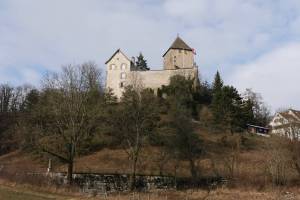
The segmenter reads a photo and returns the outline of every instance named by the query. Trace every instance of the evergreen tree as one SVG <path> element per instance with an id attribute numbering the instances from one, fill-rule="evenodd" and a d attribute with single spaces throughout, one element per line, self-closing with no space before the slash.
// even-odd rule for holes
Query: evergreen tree
<path id="1" fill-rule="evenodd" d="M 220 75 L 218 71 L 217 72 L 213 83 L 212 92 L 212 96 L 213 94 L 211 108 L 213 115 L 213 123 L 216 128 L 216 129 L 220 129 L 223 122 L 224 115 L 223 108 L 224 103 L 223 102 L 223 93 L 222 95 L 223 82 Z"/>
<path id="2" fill-rule="evenodd" d="M 149 70 L 151 69 L 147 66 L 147 62 L 144 58 L 143 54 L 141 52 L 138 57 L 137 55 L 137 59 L 135 64 L 138 70 L 144 71 Z"/>
<path id="3" fill-rule="evenodd" d="M 240 95 L 236 89 L 232 86 L 224 86 L 222 90 L 222 108 L 221 112 L 223 116 L 223 127 L 229 129 L 231 133 L 236 132 L 242 131 L 245 125 L 243 120 L 244 116 L 242 110 L 242 99 Z"/>
<path id="4" fill-rule="evenodd" d="M 197 87 L 194 97 L 195 101 L 196 101 L 200 104 L 205 105 L 210 105 L 212 100 L 212 89 L 210 85 L 206 80 L 205 82 L 201 83 L 200 83 L 199 87 Z"/>
<path id="5" fill-rule="evenodd" d="M 191 111 L 192 115 L 195 117 L 197 116 L 197 112 L 196 107 L 197 109 L 197 103 L 195 99 L 196 90 L 194 86 L 194 80 L 189 78 L 185 78 L 184 76 L 179 75 L 175 75 L 170 78 L 170 84 L 167 86 L 163 86 L 161 92 L 167 95 L 169 99 L 176 99 L 176 101 L 187 109 Z"/>
<path id="6" fill-rule="evenodd" d="M 213 89 L 213 93 L 215 93 L 221 90 L 223 86 L 223 80 L 222 80 L 219 72 L 218 70 L 215 76 L 212 88 Z"/>
<path id="7" fill-rule="evenodd" d="M 242 113 L 242 119 L 245 127 L 246 125 L 247 124 L 255 124 L 255 121 L 253 109 L 253 105 L 252 101 L 248 99 L 248 100 L 243 99 L 241 111 Z"/>

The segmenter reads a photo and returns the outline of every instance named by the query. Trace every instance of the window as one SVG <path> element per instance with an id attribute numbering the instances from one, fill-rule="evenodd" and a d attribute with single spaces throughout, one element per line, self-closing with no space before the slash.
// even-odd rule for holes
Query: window
<path id="1" fill-rule="evenodd" d="M 181 53 L 181 49 L 179 49 L 179 53 Z"/>
<path id="2" fill-rule="evenodd" d="M 126 79 L 126 73 L 124 72 L 122 72 L 120 77 L 122 78 L 120 79 Z"/>
<path id="3" fill-rule="evenodd" d="M 187 54 L 187 50 L 184 50 L 184 53 Z"/>
<path id="4" fill-rule="evenodd" d="M 126 64 L 124 62 L 121 66 L 121 70 L 125 70 L 126 68 Z"/>
<path id="5" fill-rule="evenodd" d="M 115 64 L 111 64 L 109 68 L 110 70 L 115 69 L 116 69 L 116 65 Z"/>
<path id="6" fill-rule="evenodd" d="M 124 82 L 121 82 L 120 84 L 120 88 L 123 88 L 124 86 Z"/>

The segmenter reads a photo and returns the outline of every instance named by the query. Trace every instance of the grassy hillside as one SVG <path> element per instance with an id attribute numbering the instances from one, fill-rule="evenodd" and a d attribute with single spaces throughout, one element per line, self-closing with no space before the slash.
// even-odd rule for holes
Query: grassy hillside
<path id="1" fill-rule="evenodd" d="M 201 176 L 220 176 L 233 178 L 239 182 L 239 185 L 253 185 L 257 187 L 263 187 L 267 181 L 270 181 L 268 169 L 268 165 L 274 155 L 274 150 L 278 149 L 278 138 L 267 138 L 246 133 L 242 134 L 241 138 L 239 134 L 230 135 L 232 134 L 213 133 L 199 128 L 197 132 L 203 141 L 202 144 L 205 151 L 201 158 L 197 162 L 197 167 Z M 130 172 L 128 156 L 122 148 L 109 149 L 104 147 L 104 149 L 76 159 L 75 166 L 75 172 L 124 173 Z M 180 176 L 190 176 L 188 164 L 185 160 L 178 162 L 165 155 L 164 151 L 159 147 L 148 146 L 144 148 L 138 164 L 138 173 L 149 174 L 157 174 L 172 175 L 176 174 Z M 16 151 L 0 157 L 0 166 L 2 166 L 7 170 L 15 172 L 26 171 L 33 172 L 46 172 L 47 166 L 47 161 L 31 154 L 25 153 L 20 151 Z M 289 168 L 285 174 L 286 178 L 292 181 L 297 175 L 293 168 Z M 57 162 L 53 163 L 54 171 L 66 171 L 66 166 Z M 237 149 L 235 142 L 237 138 L 241 141 Z M 177 167 L 175 173 L 175 165 Z"/>

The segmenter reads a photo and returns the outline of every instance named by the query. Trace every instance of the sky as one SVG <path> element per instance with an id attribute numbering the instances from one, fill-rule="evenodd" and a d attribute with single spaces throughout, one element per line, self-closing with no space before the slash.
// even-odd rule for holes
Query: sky
<path id="1" fill-rule="evenodd" d="M 129 57 L 143 53 L 151 69 L 162 69 L 162 56 L 174 40 L 178 34 L 190 46 L 196 50 L 197 54 L 195 58 L 199 68 L 201 79 L 211 81 L 218 69 L 226 84 L 234 85 L 241 93 L 247 88 L 251 88 L 262 95 L 267 104 L 274 110 L 281 108 L 289 108 L 300 109 L 300 90 L 299 86 L 300 66 L 300 0 L 132 0 L 0 0 L 0 83 L 9 83 L 15 85 L 27 83 L 38 86 L 43 75 L 47 71 L 58 71 L 62 65 L 77 64 L 88 61 L 93 61 L 105 71 L 105 62 L 119 47 Z"/>

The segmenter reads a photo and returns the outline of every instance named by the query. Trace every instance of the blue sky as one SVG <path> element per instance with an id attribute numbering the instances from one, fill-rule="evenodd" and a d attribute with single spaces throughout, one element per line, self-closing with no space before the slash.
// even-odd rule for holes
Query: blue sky
<path id="1" fill-rule="evenodd" d="M 137 55 L 141 50 L 152 69 L 159 69 L 162 65 L 162 55 L 178 34 L 192 47 L 197 51 L 196 61 L 199 66 L 202 79 L 212 80 L 215 71 L 219 70 L 227 84 L 232 84 L 242 92 L 247 87 L 261 93 L 265 100 L 274 109 L 292 107 L 300 110 L 300 91 L 299 87 L 300 63 L 300 0 L 152 0 L 48 0 L 0 0 L 0 83 L 20 84 L 27 83 L 38 85 L 43 74 L 47 70 L 58 71 L 62 65 L 93 60 L 105 71 L 104 63 L 117 48 L 121 48 L 129 57 Z"/>

